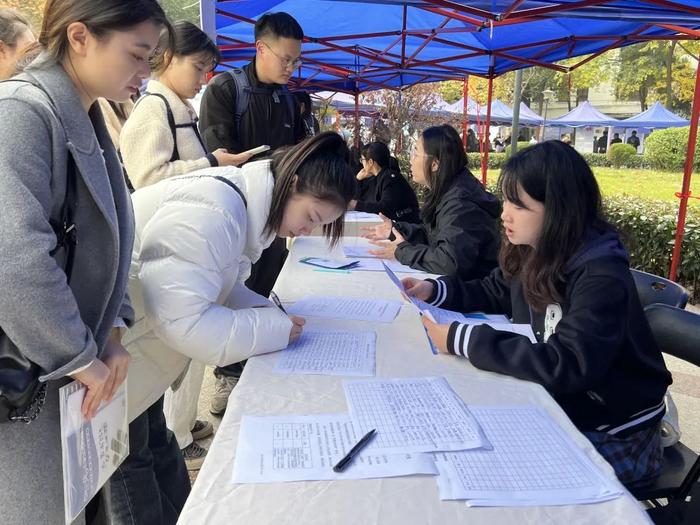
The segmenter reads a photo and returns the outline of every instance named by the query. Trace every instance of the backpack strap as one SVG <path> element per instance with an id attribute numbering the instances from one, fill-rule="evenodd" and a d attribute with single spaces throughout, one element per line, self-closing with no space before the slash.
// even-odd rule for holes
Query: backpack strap
<path id="1" fill-rule="evenodd" d="M 245 208 L 247 209 L 247 202 L 246 198 L 240 189 L 231 181 L 222 176 L 218 175 L 201 174 L 199 175 L 187 175 L 179 176 L 172 180 L 179 180 L 198 179 L 209 178 L 214 179 L 221 182 L 225 184 L 234 190 L 238 194 L 241 199 L 243 203 Z"/>
<path id="2" fill-rule="evenodd" d="M 251 89 L 250 83 L 246 73 L 242 68 L 235 67 L 230 69 L 228 73 L 234 81 L 236 93 L 234 116 L 234 124 L 236 131 L 236 136 L 240 138 L 240 126 L 242 117 L 248 108 L 250 99 Z"/>
<path id="3" fill-rule="evenodd" d="M 176 125 L 173 113 L 169 103 L 164 95 L 158 93 L 154 93 L 146 91 L 137 103 L 137 104 L 147 97 L 150 96 L 154 96 L 162 100 L 165 105 L 167 119 L 169 127 L 171 131 L 174 145 L 172 154 L 169 162 L 173 162 L 180 159 L 177 143 L 177 136 L 176 131 L 178 126 Z"/>

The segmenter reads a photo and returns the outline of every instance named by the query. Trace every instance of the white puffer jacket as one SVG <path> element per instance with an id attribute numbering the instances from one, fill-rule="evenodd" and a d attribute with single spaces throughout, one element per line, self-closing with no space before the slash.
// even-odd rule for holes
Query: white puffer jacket
<path id="1" fill-rule="evenodd" d="M 253 355 L 280 350 L 287 346 L 292 322 L 267 299 L 246 288 L 244 282 L 250 274 L 250 267 L 275 237 L 262 234 L 270 210 L 273 178 L 269 159 L 248 164 L 241 168 L 211 168 L 164 180 L 133 193 L 133 201 L 136 223 L 136 236 L 130 273 L 129 291 L 136 314 L 135 322 L 122 341 L 132 356 L 128 377 L 129 422 L 138 416 L 162 395 L 187 369 L 190 359 L 221 366 L 244 360 Z M 247 201 L 247 208 L 237 190 L 212 176 L 222 176 L 235 184 Z"/>

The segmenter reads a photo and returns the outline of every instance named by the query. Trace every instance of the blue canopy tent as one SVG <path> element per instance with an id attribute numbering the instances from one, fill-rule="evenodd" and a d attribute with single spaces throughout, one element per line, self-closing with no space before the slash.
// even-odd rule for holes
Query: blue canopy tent
<path id="1" fill-rule="evenodd" d="M 221 69 L 249 61 L 254 55 L 253 26 L 258 16 L 271 11 L 286 11 L 296 18 L 305 30 L 302 65 L 291 83 L 292 89 L 345 91 L 356 96 L 361 92 L 376 89 L 397 89 L 418 83 L 467 78 L 470 74 L 489 78 L 486 126 L 490 125 L 493 78 L 506 72 L 530 66 L 542 66 L 565 72 L 571 71 L 607 50 L 650 40 L 680 40 L 700 38 L 700 0 L 478 0 L 474 1 L 452 0 L 247 0 L 227 1 L 201 0 L 202 27 L 219 43 L 223 57 Z M 692 166 L 690 162 L 684 182 L 677 245 L 679 250 Z M 700 99 L 694 104 L 689 155 L 691 159 L 695 145 L 696 121 L 700 113 Z M 555 62 L 582 55 L 590 55 L 572 66 L 562 66 Z M 488 152 L 482 156 L 482 177 L 485 181 Z M 700 97 L 700 75 L 695 93 Z"/>
<path id="2" fill-rule="evenodd" d="M 681 127 L 689 125 L 689 121 L 673 113 L 664 107 L 658 100 L 657 102 L 645 111 L 639 114 L 619 122 L 616 126 L 624 128 L 649 128 L 662 129 L 672 127 Z"/>
<path id="3" fill-rule="evenodd" d="M 550 126 L 569 127 L 600 126 L 618 126 L 620 121 L 602 113 L 587 101 L 584 101 L 568 113 L 558 118 L 547 121 L 546 125 Z"/>
<path id="4" fill-rule="evenodd" d="M 521 121 L 524 119 L 528 119 L 534 123 L 533 125 L 539 126 L 544 123 L 544 119 L 527 106 L 524 102 L 520 102 L 520 117 Z"/>

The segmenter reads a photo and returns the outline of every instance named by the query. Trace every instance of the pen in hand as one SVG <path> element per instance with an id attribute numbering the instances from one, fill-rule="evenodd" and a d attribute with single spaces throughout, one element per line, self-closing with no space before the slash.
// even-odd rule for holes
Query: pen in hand
<path id="1" fill-rule="evenodd" d="M 279 298 L 275 292 L 271 290 L 270 294 L 270 298 L 274 303 L 281 311 L 287 315 L 287 312 L 283 306 Z"/>
<path id="2" fill-rule="evenodd" d="M 369 444 L 369 443 L 376 434 L 376 429 L 372 429 L 363 437 L 360 440 L 333 468 L 333 471 L 339 473 L 343 471 L 354 459 L 365 446 Z"/>

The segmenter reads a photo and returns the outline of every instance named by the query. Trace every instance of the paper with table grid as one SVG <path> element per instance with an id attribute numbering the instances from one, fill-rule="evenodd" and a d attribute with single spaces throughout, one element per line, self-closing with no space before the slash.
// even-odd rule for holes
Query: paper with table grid
<path id="1" fill-rule="evenodd" d="M 543 409 L 536 407 L 476 407 L 469 407 L 492 445 L 493 450 L 472 450 L 456 452 L 443 452 L 434 454 L 440 475 L 437 479 L 441 500 L 466 499 L 471 506 L 569 505 L 605 501 L 622 495 L 620 488 L 604 476 Z"/>
<path id="2" fill-rule="evenodd" d="M 367 449 L 373 452 L 396 453 L 407 453 L 462 450 L 490 446 L 480 426 L 460 397 L 453 391 L 446 380 L 440 377 L 346 381 L 344 385 L 346 397 L 353 423 L 363 433 L 375 428 L 378 434 Z"/>
<path id="3" fill-rule="evenodd" d="M 297 341 L 280 353 L 273 372 L 281 374 L 310 374 L 360 376 L 375 376 L 376 351 L 375 344 L 377 334 L 367 331 L 331 331 L 305 330 Z"/>

